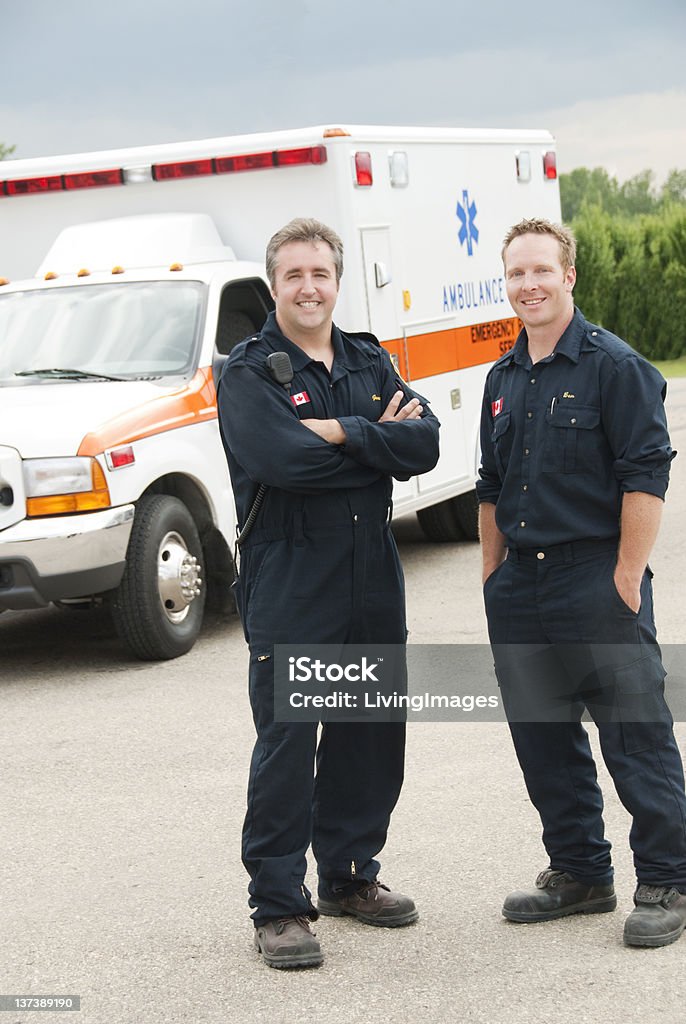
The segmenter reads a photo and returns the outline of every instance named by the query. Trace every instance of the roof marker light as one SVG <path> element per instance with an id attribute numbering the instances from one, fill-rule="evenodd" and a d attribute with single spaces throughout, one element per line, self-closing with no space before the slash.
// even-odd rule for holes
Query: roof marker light
<path id="1" fill-rule="evenodd" d="M 44 278 L 46 281 L 57 279 L 58 275 L 57 273 L 52 271 L 49 271 L 45 273 Z"/>
<path id="2" fill-rule="evenodd" d="M 350 133 L 344 129 L 339 127 L 335 127 L 326 129 L 323 133 L 323 138 L 350 137 Z"/>
<path id="3" fill-rule="evenodd" d="M 90 272 L 89 270 L 85 268 L 81 268 L 77 273 L 77 277 L 85 277 L 90 276 Z"/>
<path id="4" fill-rule="evenodd" d="M 543 163 L 544 177 L 549 180 L 554 180 L 557 178 L 556 157 L 556 153 L 553 151 L 548 151 L 543 154 Z"/>
<path id="5" fill-rule="evenodd" d="M 178 263 L 172 263 L 169 268 L 169 270 L 175 272 L 181 271 L 185 268 L 183 268 L 183 264 L 176 262 Z"/>
<path id="6" fill-rule="evenodd" d="M 111 273 L 113 275 L 117 275 L 122 274 L 124 273 L 124 269 L 121 265 L 116 265 L 112 268 Z"/>
<path id="7" fill-rule="evenodd" d="M 0 286 L 4 286 L 10 283 L 9 279 L 3 278 L 5 277 L 0 277 Z"/>
<path id="8" fill-rule="evenodd" d="M 370 187 L 373 183 L 372 166 L 370 153 L 365 151 L 357 151 L 354 156 L 354 165 L 355 177 L 354 182 L 357 187 Z"/>

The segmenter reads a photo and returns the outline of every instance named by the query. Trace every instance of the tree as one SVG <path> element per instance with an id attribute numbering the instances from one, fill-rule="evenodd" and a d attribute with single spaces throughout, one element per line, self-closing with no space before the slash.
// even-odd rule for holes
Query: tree
<path id="1" fill-rule="evenodd" d="M 673 169 L 670 172 L 660 192 L 660 201 L 662 205 L 673 204 L 681 204 L 686 205 L 686 170 L 681 170 Z"/>
<path id="2" fill-rule="evenodd" d="M 15 146 L 7 146 L 0 142 L 0 160 L 4 159 L 13 153 L 15 149 Z"/>

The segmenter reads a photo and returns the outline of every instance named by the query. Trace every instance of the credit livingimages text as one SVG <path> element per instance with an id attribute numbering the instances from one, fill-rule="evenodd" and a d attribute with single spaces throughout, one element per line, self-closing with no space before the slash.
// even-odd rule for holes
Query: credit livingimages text
<path id="1" fill-rule="evenodd" d="M 525 644 L 487 645 L 280 644 L 257 659 L 273 666 L 274 720 L 285 722 L 480 721 L 489 722 L 520 721 L 560 722 L 576 715 L 588 720 L 625 723 L 652 722 L 658 708 L 657 691 L 664 687 L 675 719 L 686 720 L 686 660 L 680 645 L 661 649 L 668 679 L 665 687 L 657 650 L 645 645 L 608 645 L 549 647 Z"/>

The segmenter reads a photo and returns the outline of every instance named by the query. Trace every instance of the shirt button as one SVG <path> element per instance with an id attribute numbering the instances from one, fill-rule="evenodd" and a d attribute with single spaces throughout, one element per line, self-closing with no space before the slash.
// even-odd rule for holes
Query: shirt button
<path id="1" fill-rule="evenodd" d="M 528 485 L 527 484 L 523 484 L 522 486 L 522 490 L 525 491 L 529 490 L 528 489 Z"/>
<path id="2" fill-rule="evenodd" d="M 529 418 L 529 419 L 533 417 L 533 413 L 530 411 L 528 411 L 527 414 L 527 418 Z"/>
<path id="3" fill-rule="evenodd" d="M 520 521 L 520 527 L 524 528 L 525 526 L 526 528 L 526 521 Z"/>
<path id="4" fill-rule="evenodd" d="M 358 516 L 359 515 L 355 514 L 353 516 L 353 521 L 356 522 L 358 521 Z"/>
<path id="5" fill-rule="evenodd" d="M 573 418 L 570 419 L 570 423 L 572 424 L 576 424 L 577 420 L 577 419 L 573 417 Z"/>
<path id="6" fill-rule="evenodd" d="M 536 383 L 536 378 L 534 377 L 535 378 L 531 378 L 530 382 L 532 385 Z"/>
<path id="7" fill-rule="evenodd" d="M 524 455 L 527 456 L 530 454 L 530 449 L 526 448 L 524 450 Z"/>
<path id="8" fill-rule="evenodd" d="M 540 550 L 537 554 L 537 559 L 541 560 L 545 559 L 545 553 L 541 551 Z"/>

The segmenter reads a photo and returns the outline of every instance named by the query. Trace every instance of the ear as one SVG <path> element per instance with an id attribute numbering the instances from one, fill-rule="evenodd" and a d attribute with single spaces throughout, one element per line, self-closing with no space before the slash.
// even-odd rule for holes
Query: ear
<path id="1" fill-rule="evenodd" d="M 575 285 L 576 279 L 576 271 L 575 267 L 570 267 L 567 272 L 565 276 L 565 282 L 568 290 L 571 294 Z"/>

